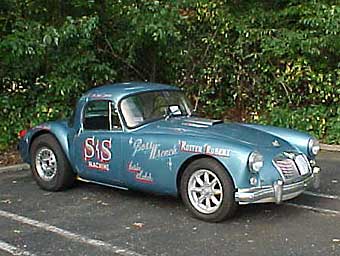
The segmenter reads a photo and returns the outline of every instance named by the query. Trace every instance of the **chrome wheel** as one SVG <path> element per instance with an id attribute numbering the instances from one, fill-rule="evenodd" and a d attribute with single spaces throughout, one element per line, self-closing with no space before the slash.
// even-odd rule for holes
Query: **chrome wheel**
<path id="1" fill-rule="evenodd" d="M 223 200 L 223 188 L 221 182 L 215 173 L 209 170 L 201 169 L 194 172 L 190 177 L 188 184 L 188 195 L 190 202 L 195 209 L 202 213 L 206 214 L 210 214 L 216 212 L 221 205 Z"/>
<path id="2" fill-rule="evenodd" d="M 43 148 L 38 149 L 35 159 L 35 164 L 36 170 L 40 178 L 45 181 L 49 181 L 53 179 L 55 176 L 57 172 L 57 162 L 56 157 L 53 151 L 50 149 L 46 147 L 41 147 Z"/>

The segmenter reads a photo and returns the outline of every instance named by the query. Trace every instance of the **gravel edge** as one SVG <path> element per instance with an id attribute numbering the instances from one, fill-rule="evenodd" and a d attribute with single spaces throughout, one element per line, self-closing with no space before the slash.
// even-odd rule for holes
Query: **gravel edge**
<path id="1" fill-rule="evenodd" d="M 320 144 L 321 148 L 321 150 L 330 151 L 336 152 L 340 152 L 340 145 L 334 145 L 324 144 Z"/>
<path id="2" fill-rule="evenodd" d="M 14 171 L 29 170 L 30 168 L 30 166 L 29 165 L 24 163 L 25 164 L 19 164 L 7 166 L 0 167 L 0 173 L 2 173 Z"/>

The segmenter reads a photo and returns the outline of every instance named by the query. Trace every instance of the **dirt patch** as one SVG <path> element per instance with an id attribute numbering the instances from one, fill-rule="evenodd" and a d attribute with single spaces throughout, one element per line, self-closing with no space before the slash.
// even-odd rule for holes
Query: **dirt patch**
<path id="1" fill-rule="evenodd" d="M 15 146 L 12 146 L 7 149 L 2 151 L 0 151 L 0 167 L 17 164 L 23 163 L 23 162 L 18 151 Z"/>

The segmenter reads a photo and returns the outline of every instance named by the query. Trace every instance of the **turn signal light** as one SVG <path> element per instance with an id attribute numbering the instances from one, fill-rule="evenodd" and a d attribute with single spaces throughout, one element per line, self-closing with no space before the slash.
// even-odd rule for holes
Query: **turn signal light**
<path id="1" fill-rule="evenodd" d="M 25 130 L 20 130 L 18 134 L 19 138 L 23 138 L 27 133 L 27 130 L 23 129 Z"/>

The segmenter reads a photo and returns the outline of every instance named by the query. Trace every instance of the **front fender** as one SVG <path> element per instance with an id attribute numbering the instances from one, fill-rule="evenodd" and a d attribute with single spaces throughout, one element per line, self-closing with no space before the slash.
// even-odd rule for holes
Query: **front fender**
<path id="1" fill-rule="evenodd" d="M 245 126 L 253 128 L 258 130 L 265 131 L 286 141 L 298 150 L 308 156 L 310 156 L 308 157 L 314 160 L 315 156 L 311 156 L 308 149 L 308 143 L 310 139 L 313 139 L 313 137 L 306 133 L 298 131 L 291 129 L 272 126 L 253 124 L 242 124 Z"/>
<path id="2" fill-rule="evenodd" d="M 226 157 L 215 156 L 216 160 L 217 160 L 223 165 L 230 175 L 234 183 L 236 189 L 245 187 L 249 186 L 250 173 L 248 169 L 248 158 L 253 149 L 249 147 L 242 145 L 224 144 L 223 146 L 230 149 L 230 156 Z"/>
<path id="3" fill-rule="evenodd" d="M 220 141 L 211 139 L 207 140 L 203 140 L 195 138 L 186 137 L 186 141 L 181 141 L 186 143 L 186 145 L 179 143 L 179 151 L 188 155 L 179 166 L 187 165 L 189 159 L 196 159 L 200 157 L 208 157 L 214 159 L 222 165 L 226 170 L 230 176 L 233 181 L 236 188 L 241 188 L 249 186 L 250 173 L 248 170 L 248 159 L 249 155 L 253 150 L 251 146 L 239 143 Z M 184 150 L 189 149 L 195 150 L 195 147 L 189 145 L 194 145 L 201 146 L 203 150 L 197 150 L 201 152 L 190 152 Z M 181 171 L 177 174 L 181 175 Z M 184 146 L 188 145 L 188 147 Z"/>

